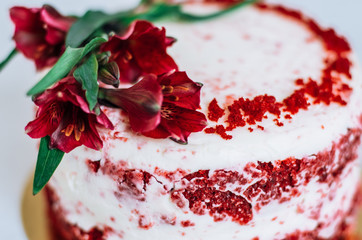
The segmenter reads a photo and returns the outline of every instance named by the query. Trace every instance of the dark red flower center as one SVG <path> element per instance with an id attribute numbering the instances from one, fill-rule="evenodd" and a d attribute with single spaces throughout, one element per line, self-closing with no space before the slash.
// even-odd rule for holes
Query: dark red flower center
<path id="1" fill-rule="evenodd" d="M 65 106 L 68 111 L 67 114 L 72 116 L 67 119 L 71 122 L 66 123 L 64 128 L 60 131 L 67 137 L 69 137 L 73 135 L 73 136 L 76 141 L 80 141 L 82 134 L 85 130 L 86 127 L 84 119 L 88 119 L 87 118 L 86 114 L 83 113 L 80 108 L 69 103 L 67 103 L 68 106 Z"/>
<path id="2" fill-rule="evenodd" d="M 165 105 L 162 105 L 161 110 L 161 117 L 167 119 L 167 120 L 171 120 L 175 118 L 174 117 L 176 109 L 172 106 L 168 104 L 167 105 L 163 104 Z"/>
<path id="3" fill-rule="evenodd" d="M 83 133 L 85 129 L 85 125 L 84 121 L 80 120 L 75 124 L 73 122 L 72 124 L 68 124 L 66 128 L 61 131 L 62 132 L 68 137 L 72 135 L 73 131 L 74 132 L 74 136 L 76 141 L 79 141 L 81 137 L 82 131 Z"/>

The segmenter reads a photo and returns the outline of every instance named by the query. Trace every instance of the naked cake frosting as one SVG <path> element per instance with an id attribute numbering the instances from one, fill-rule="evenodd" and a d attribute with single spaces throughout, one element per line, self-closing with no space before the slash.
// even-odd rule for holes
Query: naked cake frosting
<path id="1" fill-rule="evenodd" d="M 49 217 L 56 236 L 61 239 L 172 239 L 176 240 L 233 239 L 267 240 L 276 239 L 352 239 L 356 223 L 355 217 L 360 200 L 360 172 L 358 154 L 362 129 L 362 79 L 360 67 L 347 40 L 332 29 L 320 26 L 315 20 L 297 11 L 277 5 L 256 3 L 207 20 L 197 21 L 179 21 L 164 19 L 151 23 L 144 20 L 135 20 L 117 36 L 111 36 L 98 50 L 109 53 L 108 61 L 117 63 L 119 83 L 109 76 L 99 83 L 99 112 L 88 118 L 97 122 L 98 135 L 86 135 L 88 141 L 83 138 L 88 127 L 92 128 L 92 124 L 80 121 L 60 127 L 50 134 L 50 146 L 67 153 L 46 187 Z M 135 106 L 148 103 L 148 97 L 132 102 L 129 96 L 150 96 L 143 93 L 143 87 L 153 93 L 162 92 L 162 98 L 152 97 L 152 101 L 160 105 L 157 114 L 142 122 L 145 116 L 155 109 L 154 105 L 145 107 L 148 112 L 134 112 Z M 38 119 L 47 108 L 42 105 L 53 91 L 59 93 L 66 83 L 77 84 L 70 76 L 34 98 L 40 109 L 37 114 Z M 225 3 L 210 3 L 192 2 L 184 3 L 184 8 L 201 15 L 212 10 L 225 7 Z M 74 138 L 70 145 L 58 145 L 55 133 Z M 33 137 L 41 137 L 34 121 L 27 126 L 27 133 Z M 80 108 L 85 109 L 82 101 L 68 100 Z M 109 64 L 106 68 L 110 74 L 115 67 Z M 162 48 L 164 52 L 155 54 L 153 50 Z M 150 87 L 155 81 L 159 84 L 157 89 Z M 71 147 L 75 140 L 83 144 Z M 153 39 L 149 32 L 155 33 L 157 37 Z M 127 93 L 118 89 L 132 89 Z M 129 50 L 120 53 L 117 48 Z M 154 56 L 147 60 L 146 54 Z M 100 66 L 102 58 L 97 57 Z M 76 90 L 68 90 L 75 95 Z M 89 109 L 83 111 L 92 114 Z"/>

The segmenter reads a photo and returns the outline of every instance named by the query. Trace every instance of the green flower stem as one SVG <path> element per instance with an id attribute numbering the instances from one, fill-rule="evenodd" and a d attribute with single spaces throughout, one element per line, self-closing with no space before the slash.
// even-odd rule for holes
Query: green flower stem
<path id="1" fill-rule="evenodd" d="M 259 0 L 246 0 L 246 1 L 239 3 L 231 7 L 221 11 L 214 13 L 202 16 L 199 16 L 181 12 L 180 15 L 180 20 L 187 21 L 201 21 L 219 17 L 223 15 L 227 14 L 240 8 L 251 4 L 256 2 Z"/>
<path id="2" fill-rule="evenodd" d="M 103 27 L 108 24 L 116 26 L 121 29 L 126 27 L 135 20 L 141 19 L 153 22 L 161 19 L 168 18 L 180 21 L 202 21 L 221 16 L 242 7 L 256 2 L 258 0 L 248 0 L 234 5 L 226 9 L 207 15 L 195 15 L 183 12 L 181 5 L 171 5 L 164 3 L 159 3 L 149 6 L 148 2 L 143 0 L 143 5 L 141 4 L 139 8 L 133 9 L 128 11 L 124 11 L 112 14 L 107 14 L 100 11 L 89 11 L 75 22 L 68 33 L 66 39 L 66 46 L 70 46 L 74 48 L 81 46 L 88 39 L 92 36 L 97 36 L 104 31 Z M 138 13 L 138 9 L 140 9 L 145 7 L 145 11 Z"/>
<path id="3" fill-rule="evenodd" d="M 18 52 L 16 48 L 14 48 L 9 54 L 0 64 L 0 73 L 3 69 L 8 63 Z"/>
<path id="4" fill-rule="evenodd" d="M 131 15 L 129 17 L 125 17 L 125 15 L 121 15 L 115 14 L 113 15 L 116 21 L 120 21 L 124 24 L 128 24 L 137 19 L 141 19 L 151 21 L 156 21 L 165 18 L 174 18 L 175 20 L 192 22 L 193 21 L 202 21 L 211 19 L 216 18 L 236 10 L 247 5 L 257 2 L 259 0 L 246 0 L 246 1 L 236 4 L 228 8 L 211 14 L 203 15 L 196 15 L 183 12 L 181 5 L 172 5 L 161 3 L 154 5 L 145 12 L 137 14 Z"/>
<path id="5" fill-rule="evenodd" d="M 100 100 L 106 100 L 106 96 L 107 97 L 105 93 L 105 89 L 100 87 L 98 91 L 97 99 Z"/>

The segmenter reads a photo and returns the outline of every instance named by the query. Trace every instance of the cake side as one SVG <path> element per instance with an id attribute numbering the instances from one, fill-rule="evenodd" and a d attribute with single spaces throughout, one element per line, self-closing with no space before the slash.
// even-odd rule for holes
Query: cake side
<path id="1" fill-rule="evenodd" d="M 276 239 L 288 239 L 287 236 L 308 234 L 323 239 L 329 239 L 333 236 L 345 236 L 350 233 L 350 229 L 338 230 L 340 226 L 351 226 L 356 212 L 356 203 L 359 191 L 359 170 L 356 156 L 361 130 L 354 130 L 344 137 L 329 150 L 319 153 L 315 156 L 299 159 L 290 158 L 274 163 L 249 163 L 241 170 L 239 165 L 231 169 L 220 169 L 215 171 L 203 170 L 189 174 L 178 172 L 168 172 L 157 169 L 153 172 L 147 172 L 143 170 L 126 168 L 122 165 L 117 165 L 107 160 L 98 167 L 80 160 L 68 161 L 66 165 L 70 169 L 78 169 L 77 173 L 68 171 L 66 175 L 54 178 L 50 186 L 62 195 L 52 209 L 63 209 L 60 216 L 65 217 L 70 224 L 81 227 L 85 233 L 95 228 L 106 236 L 121 235 L 125 239 L 150 239 L 159 238 L 160 231 L 165 236 L 172 235 L 174 239 L 204 239 L 222 235 L 228 240 L 236 237 L 268 239 L 272 236 Z M 95 197 L 89 198 L 90 192 Z"/>

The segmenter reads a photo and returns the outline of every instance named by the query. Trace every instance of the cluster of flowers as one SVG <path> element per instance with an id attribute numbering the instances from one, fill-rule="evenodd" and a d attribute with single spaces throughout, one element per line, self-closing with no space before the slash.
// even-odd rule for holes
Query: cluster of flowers
<path id="1" fill-rule="evenodd" d="M 30 122 L 25 128 L 28 135 L 33 138 L 41 138 L 50 135 L 50 147 L 58 149 L 66 153 L 81 145 L 98 150 L 102 149 L 102 141 L 96 128 L 102 127 L 113 129 L 113 125 L 104 112 L 100 110 L 99 105 L 105 105 L 120 108 L 127 112 L 132 130 L 147 137 L 158 138 L 170 138 L 180 143 L 187 143 L 187 139 L 190 133 L 201 131 L 206 125 L 206 119 L 203 113 L 197 111 L 200 103 L 200 90 L 202 85 L 189 79 L 185 72 L 180 72 L 176 63 L 167 53 L 166 49 L 174 43 L 175 39 L 166 36 L 165 29 L 155 27 L 151 22 L 136 20 L 129 25 L 127 30 L 112 36 L 96 50 L 99 68 L 97 77 L 99 84 L 98 102 L 96 108 L 90 109 L 81 83 L 74 78 L 72 71 L 64 78 L 43 92 L 33 97 L 33 101 L 38 107 L 36 119 Z M 76 19 L 63 16 L 50 6 L 39 8 L 12 7 L 10 11 L 11 18 L 15 25 L 14 39 L 16 44 L 16 49 L 34 62 L 38 71 L 53 66 L 65 50 L 65 40 L 67 33 Z M 121 82 L 134 84 L 129 88 L 119 88 Z"/>

